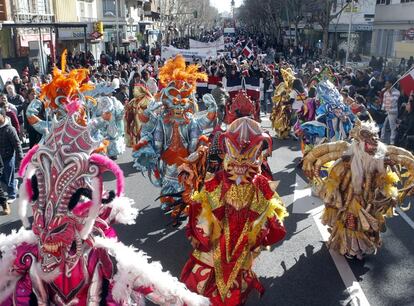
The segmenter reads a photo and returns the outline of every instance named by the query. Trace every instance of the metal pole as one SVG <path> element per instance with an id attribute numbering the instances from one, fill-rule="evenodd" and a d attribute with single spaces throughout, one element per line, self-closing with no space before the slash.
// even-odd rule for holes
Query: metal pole
<path id="1" fill-rule="evenodd" d="M 86 58 L 86 54 L 88 50 L 87 45 L 87 30 L 85 25 L 83 29 L 84 31 L 84 42 L 85 52 L 85 56 Z"/>
<path id="2" fill-rule="evenodd" d="M 288 25 L 288 28 L 289 32 L 288 30 L 289 35 L 288 42 L 288 47 L 290 47 L 291 35 L 291 30 L 290 21 L 289 14 L 288 5 L 288 1 L 286 1 L 285 9 L 286 13 L 287 21 Z"/>
<path id="3" fill-rule="evenodd" d="M 351 30 L 352 26 L 353 16 L 353 6 L 354 0 L 351 0 L 351 10 L 350 21 L 348 30 L 347 45 L 347 50 L 346 54 L 345 65 L 347 65 L 349 59 L 350 47 Z"/>
<path id="4" fill-rule="evenodd" d="M 43 52 L 42 37 L 41 28 L 38 28 L 39 32 L 39 55 L 41 64 L 41 68 L 40 71 L 43 75 L 45 72 L 45 68 L 43 56 Z"/>
<path id="5" fill-rule="evenodd" d="M 53 31 L 52 27 L 49 28 L 50 40 L 50 55 L 51 61 L 52 67 L 56 61 L 55 54 L 55 43 L 53 37 Z"/>
<path id="6" fill-rule="evenodd" d="M 121 52 L 119 50 L 120 46 L 119 37 L 119 6 L 118 1 L 120 0 L 115 0 L 116 8 L 116 36 L 117 48 L 117 52 Z"/>

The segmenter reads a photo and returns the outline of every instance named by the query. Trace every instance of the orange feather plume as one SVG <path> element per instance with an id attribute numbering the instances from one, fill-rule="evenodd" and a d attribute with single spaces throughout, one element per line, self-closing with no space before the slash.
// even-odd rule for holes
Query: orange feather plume
<path id="1" fill-rule="evenodd" d="M 58 108 L 55 101 L 58 96 L 65 96 L 69 100 L 75 95 L 81 92 L 89 91 L 95 87 L 88 83 L 89 69 L 74 69 L 67 73 L 66 70 L 66 63 L 67 49 L 62 53 L 61 66 L 61 70 L 54 66 L 53 73 L 53 78 L 51 82 L 42 86 L 41 91 L 40 98 L 48 100 L 49 107 L 54 109 Z"/>
<path id="2" fill-rule="evenodd" d="M 184 57 L 178 54 L 176 57 L 168 60 L 165 64 L 160 70 L 159 77 L 160 82 L 162 86 L 166 87 L 170 82 L 175 81 L 178 90 L 182 85 L 185 81 L 193 87 L 191 89 L 193 93 L 196 89 L 196 85 L 197 81 L 207 81 L 208 77 L 206 73 L 199 72 L 199 66 L 194 64 L 187 66 L 186 65 Z"/>

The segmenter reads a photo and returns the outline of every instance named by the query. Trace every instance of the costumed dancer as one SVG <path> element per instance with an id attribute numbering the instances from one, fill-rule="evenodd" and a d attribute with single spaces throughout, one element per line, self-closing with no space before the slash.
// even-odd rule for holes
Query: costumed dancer
<path id="1" fill-rule="evenodd" d="M 60 111 L 61 117 L 51 125 L 51 129 L 43 144 L 35 146 L 26 154 L 18 174 L 24 178 L 19 197 L 19 213 L 25 227 L 8 235 L 0 234 L 0 306 L 37 304 L 42 305 L 144 305 L 146 297 L 158 305 L 209 305 L 209 300 L 191 292 L 175 278 L 163 271 L 159 263 L 148 263 L 148 258 L 145 254 L 123 244 L 117 240 L 112 224 L 116 223 L 133 224 L 138 211 L 130 206 L 134 203 L 124 196 L 124 178 L 121 169 L 107 157 L 92 153 L 100 145 L 100 140 L 92 137 L 94 126 L 87 121 L 85 106 L 78 92 L 72 92 L 72 95 L 61 99 L 60 108 L 55 104 L 50 104 L 51 112 Z M 105 192 L 103 188 L 103 172 L 112 172 L 116 178 L 116 191 Z M 31 227 L 26 215 L 28 205 L 32 205 L 33 221 Z M 70 81 L 70 77 L 61 72 L 59 78 Z M 63 107 L 66 113 L 62 115 Z M 51 101 L 52 97 L 46 97 Z"/>
<path id="2" fill-rule="evenodd" d="M 344 102 L 339 92 L 336 88 L 330 81 L 326 80 L 319 83 L 316 87 L 317 96 L 319 104 L 316 110 L 315 116 L 315 120 L 307 121 L 295 126 L 295 132 L 298 134 L 302 134 L 305 144 L 303 152 L 305 154 L 315 146 L 320 143 L 348 139 L 355 117 L 348 106 Z"/>
<path id="3" fill-rule="evenodd" d="M 316 98 L 316 87 L 311 87 L 308 92 L 308 96 L 305 101 L 301 108 L 297 113 L 297 120 L 294 126 L 294 130 L 295 134 L 299 138 L 301 142 L 301 146 L 302 154 L 304 154 L 309 151 L 309 147 L 315 142 L 314 135 L 310 134 L 308 131 L 304 132 L 303 126 L 308 122 L 313 122 L 316 118 L 316 111 L 319 106 L 319 103 Z"/>
<path id="4" fill-rule="evenodd" d="M 276 184 L 260 174 L 260 168 L 263 157 L 262 152 L 263 142 L 268 142 L 267 147 L 271 148 L 271 137 L 262 131 L 259 123 L 249 118 L 241 118 L 234 121 L 222 136 L 225 154 L 224 159 L 224 170 L 215 173 L 214 177 L 206 181 L 204 187 L 194 193 L 190 200 L 189 211 L 189 221 L 187 227 L 187 234 L 194 249 L 181 274 L 181 280 L 186 283 L 188 288 L 209 298 L 213 305 L 241 305 L 246 301 L 249 293 L 253 288 L 264 294 L 264 289 L 252 269 L 253 261 L 260 253 L 262 247 L 269 246 L 283 239 L 285 235 L 285 229 L 282 222 L 287 213 L 279 197 L 275 191 Z"/>
<path id="5" fill-rule="evenodd" d="M 154 99 L 148 88 L 143 85 L 138 85 L 134 87 L 133 92 L 134 98 L 129 101 L 125 106 L 125 138 L 127 147 L 132 147 L 136 145 L 140 139 L 140 137 L 142 126 L 150 119 L 143 112 L 148 108 L 149 104 L 153 102 Z"/>
<path id="6" fill-rule="evenodd" d="M 412 195 L 414 183 L 414 157 L 410 152 L 398 147 L 387 145 L 378 141 L 378 127 L 372 122 L 362 122 L 357 120 L 351 134 L 352 140 L 350 144 L 344 141 L 333 142 L 317 146 L 304 157 L 303 168 L 306 175 L 316 182 L 319 195 L 324 202 L 325 208 L 322 217 L 322 223 L 330 227 L 329 247 L 343 255 L 351 257 L 355 256 L 360 259 L 366 254 L 375 254 L 382 243 L 380 232 L 385 231 L 385 217 L 392 217 L 395 213 L 395 208 L 400 206 L 406 197 Z M 331 161 L 335 161 L 328 172 L 328 177 L 322 180 L 320 176 L 320 170 L 322 166 Z M 399 190 L 397 184 L 402 187 Z"/>
<path id="7" fill-rule="evenodd" d="M 161 188 L 161 200 L 163 209 L 169 209 L 171 204 L 175 202 L 174 197 L 179 195 L 182 190 L 177 178 L 177 167 L 182 164 L 183 160 L 196 150 L 200 137 L 205 129 L 215 123 L 217 112 L 217 107 L 213 97 L 208 94 L 203 96 L 203 100 L 207 108 L 206 112 L 196 116 L 197 102 L 195 95 L 197 79 L 207 81 L 207 75 L 198 71 L 198 65 L 186 66 L 183 56 L 177 56 L 169 60 L 160 70 L 159 77 L 160 83 L 164 87 L 160 93 L 160 103 L 154 102 L 148 107 L 146 114 L 150 120 L 142 127 L 140 140 L 134 148 L 133 156 L 135 160 L 134 166 L 141 171 L 147 170 L 152 183 Z"/>
<path id="8" fill-rule="evenodd" d="M 215 173 L 223 170 L 223 164 L 224 154 L 221 135 L 227 130 L 227 125 L 216 125 L 216 126 L 210 134 L 207 140 L 206 136 L 201 136 L 197 150 L 184 160 L 178 169 L 178 177 L 179 181 L 183 187 L 183 191 L 181 195 L 181 203 L 173 213 L 176 218 L 178 223 L 182 212 L 186 213 L 189 200 L 194 191 L 199 191 L 204 186 L 204 182 L 213 176 Z M 244 91 L 239 91 L 232 100 L 232 102 L 227 108 L 225 123 L 230 124 L 238 118 L 247 117 L 254 117 L 256 107 L 256 103 L 251 100 Z M 272 151 L 266 147 L 268 143 L 264 141 L 263 148 L 265 152 L 261 166 L 261 173 L 272 181 L 272 173 L 267 161 L 267 153 Z"/>
<path id="9" fill-rule="evenodd" d="M 282 82 L 276 87 L 273 99 L 273 106 L 272 113 L 270 119 L 272 122 L 272 126 L 275 130 L 277 137 L 281 139 L 286 139 L 289 135 L 291 128 L 291 120 L 292 108 L 289 102 L 290 98 L 290 93 L 292 89 L 293 82 L 295 79 L 293 72 L 290 67 L 286 69 L 281 69 L 281 73 L 283 78 L 283 82 Z"/>
<path id="10" fill-rule="evenodd" d="M 102 96 L 98 98 L 95 106 L 91 108 L 91 118 L 101 118 L 104 120 L 100 120 L 100 124 L 97 124 L 96 127 L 102 136 L 107 142 L 106 155 L 112 159 L 116 160 L 125 150 L 124 127 L 124 107 L 119 100 L 112 96 Z"/>

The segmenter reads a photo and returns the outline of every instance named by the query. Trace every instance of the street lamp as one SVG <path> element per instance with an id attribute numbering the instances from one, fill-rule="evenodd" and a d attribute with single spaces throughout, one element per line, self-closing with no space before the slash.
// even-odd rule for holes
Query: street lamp
<path id="1" fill-rule="evenodd" d="M 115 15 L 113 12 L 109 11 L 104 14 L 107 17 L 115 17 L 116 19 L 116 40 L 117 52 L 119 52 L 120 45 L 119 36 L 119 22 L 118 5 L 118 1 L 116 0 L 114 0 L 115 8 Z"/>
<path id="2" fill-rule="evenodd" d="M 345 65 L 347 65 L 349 59 L 350 49 L 350 45 L 351 31 L 353 19 L 354 2 L 356 3 L 359 1 L 357 0 L 347 0 L 348 5 L 350 5 L 351 14 L 350 15 L 350 20 L 348 29 L 347 46 L 347 50 L 346 54 Z"/>

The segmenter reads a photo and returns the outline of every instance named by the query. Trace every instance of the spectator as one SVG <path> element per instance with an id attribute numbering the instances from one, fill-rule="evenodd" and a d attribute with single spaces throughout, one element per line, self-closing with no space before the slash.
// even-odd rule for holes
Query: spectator
<path id="1" fill-rule="evenodd" d="M 21 144 L 18 136 L 15 129 L 10 125 L 10 121 L 6 115 L 6 111 L 4 108 L 0 108 L 0 155 L 2 159 L 4 165 L 3 172 L 1 177 L 1 181 L 7 186 L 7 194 L 9 203 L 14 201 L 16 197 L 17 191 L 17 185 L 15 179 L 15 169 L 18 168 L 23 157 L 23 153 Z M 7 213 L 7 210 L 4 212 Z"/>
<path id="2" fill-rule="evenodd" d="M 0 206 L 2 207 L 3 211 L 3 215 L 9 215 L 10 213 L 10 209 L 9 204 L 8 204 L 6 195 L 2 187 L 2 185 L 0 182 Z M 0 178 L 1 178 L 3 173 L 4 167 L 2 159 L 0 154 Z"/>
<path id="3" fill-rule="evenodd" d="M 411 68 L 412 68 L 412 67 L 414 63 L 414 57 L 412 56 L 410 56 L 409 60 L 407 62 L 407 70 Z"/>
<path id="4" fill-rule="evenodd" d="M 7 99 L 9 103 L 14 105 L 16 107 L 17 111 L 17 115 L 19 119 L 20 124 L 21 123 L 23 122 L 23 118 L 22 111 L 24 104 L 24 98 L 20 94 L 16 93 L 15 88 L 13 85 L 9 85 L 6 87 L 7 95 Z M 20 86 L 20 92 L 24 87 L 25 86 Z"/>
<path id="5" fill-rule="evenodd" d="M 118 93 L 114 96 L 125 106 L 128 103 L 129 99 L 128 90 L 128 86 L 124 84 L 122 84 L 121 86 L 120 84 L 120 89 Z"/>
<path id="6" fill-rule="evenodd" d="M 401 146 L 411 151 L 414 151 L 414 94 L 411 93 L 407 103 L 404 105 L 404 109 L 403 113 L 401 117 L 401 121 L 398 127 L 398 136 L 396 140 L 396 145 Z"/>
<path id="7" fill-rule="evenodd" d="M 141 72 L 142 80 L 145 84 L 152 95 L 154 95 L 157 93 L 158 89 L 157 81 L 152 77 L 149 74 L 147 70 L 144 70 Z"/>
<path id="8" fill-rule="evenodd" d="M 223 121 L 225 113 L 225 109 L 226 103 L 229 98 L 229 95 L 227 91 L 223 88 L 223 84 L 222 82 L 218 82 L 217 87 L 213 89 L 211 93 L 213 96 L 217 104 L 218 108 L 218 119 L 220 124 Z"/>
<path id="9" fill-rule="evenodd" d="M 263 112 L 266 116 L 267 112 L 268 106 L 270 104 L 271 106 L 272 102 L 272 98 L 274 89 L 274 82 L 272 72 L 269 70 L 265 72 L 265 73 L 263 81 L 263 93 L 264 97 L 263 102 Z"/>
<path id="10" fill-rule="evenodd" d="M 19 76 L 14 76 L 12 80 L 12 84 L 13 84 L 15 88 L 15 92 L 18 93 L 20 92 L 20 89 L 22 85 L 22 81 Z"/>
<path id="11" fill-rule="evenodd" d="M 11 125 L 15 128 L 18 135 L 21 135 L 20 126 L 19 121 L 15 112 L 10 109 L 10 105 L 8 102 L 7 96 L 3 94 L 0 97 L 0 108 L 4 108 L 6 110 L 6 114 L 9 119 L 10 119 L 11 123 Z"/>
<path id="12" fill-rule="evenodd" d="M 395 141 L 397 130 L 398 106 L 398 101 L 400 96 L 400 92 L 396 89 L 392 87 L 393 83 L 391 80 L 386 80 L 383 97 L 383 102 L 382 109 L 386 111 L 387 115 L 381 132 L 381 139 L 385 142 L 386 125 L 389 124 L 391 131 L 390 140 L 390 144 L 393 145 Z"/>

